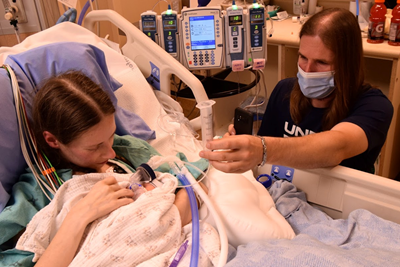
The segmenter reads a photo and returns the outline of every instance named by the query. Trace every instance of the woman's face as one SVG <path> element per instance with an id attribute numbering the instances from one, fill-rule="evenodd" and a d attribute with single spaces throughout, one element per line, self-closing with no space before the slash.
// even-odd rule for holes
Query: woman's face
<path id="1" fill-rule="evenodd" d="M 60 144 L 59 148 L 64 158 L 70 162 L 78 166 L 91 169 L 100 170 L 103 165 L 107 163 L 108 159 L 111 159 L 115 157 L 115 153 L 112 147 L 116 128 L 114 114 L 106 116 L 97 124 L 81 134 L 80 136 L 67 145 Z"/>
<path id="2" fill-rule="evenodd" d="M 333 62 L 334 56 L 331 50 L 328 49 L 323 43 L 319 36 L 315 36 L 303 35 L 300 40 L 299 53 L 298 63 L 301 69 L 306 72 L 324 72 L 333 70 Z"/>

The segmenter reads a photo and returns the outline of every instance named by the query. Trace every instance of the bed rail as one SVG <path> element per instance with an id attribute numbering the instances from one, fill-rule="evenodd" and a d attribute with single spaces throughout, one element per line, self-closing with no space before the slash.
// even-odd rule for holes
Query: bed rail
<path id="1" fill-rule="evenodd" d="M 336 167 L 305 170 L 295 169 L 293 177 L 293 182 L 298 189 L 306 193 L 307 201 L 319 207 L 334 219 L 347 218 L 352 211 L 358 209 L 365 209 L 384 219 L 400 223 L 400 183 L 391 179 L 376 175 L 341 166 Z M 267 164 L 255 171 L 259 174 L 264 173 L 271 174 L 271 165 Z"/>
<path id="2" fill-rule="evenodd" d="M 170 77 L 173 74 L 183 81 L 192 91 L 197 103 L 208 100 L 208 97 L 201 82 L 188 70 L 179 62 L 171 56 L 163 49 L 149 38 L 141 31 L 117 12 L 107 9 L 105 10 L 95 10 L 90 12 L 85 18 L 83 25 L 90 31 L 95 32 L 95 24 L 99 21 L 108 21 L 112 23 L 126 34 L 127 40 L 126 44 L 121 49 L 123 54 L 135 62 L 145 77 L 149 77 L 153 71 L 157 71 L 160 78 L 160 90 L 170 96 Z M 190 121 L 195 130 L 201 129 L 201 124 L 200 117 L 196 117 Z"/>

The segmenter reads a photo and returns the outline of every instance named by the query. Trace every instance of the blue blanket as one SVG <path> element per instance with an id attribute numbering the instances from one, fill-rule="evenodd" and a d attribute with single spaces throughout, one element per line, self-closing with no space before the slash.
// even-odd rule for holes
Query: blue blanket
<path id="1" fill-rule="evenodd" d="M 279 211 L 291 225 L 297 235 L 293 240 L 276 239 L 254 242 L 238 247 L 237 256 L 225 266 L 231 267 L 236 266 L 244 267 L 249 266 L 255 267 L 260 266 L 333 266 L 350 266 L 355 267 L 360 266 L 400 266 L 400 225 L 383 219 L 365 210 L 354 210 L 347 219 L 334 220 L 321 211 L 307 204 L 304 192 L 298 192 L 294 185 L 285 181 L 278 181 L 271 187 L 270 192 Z"/>

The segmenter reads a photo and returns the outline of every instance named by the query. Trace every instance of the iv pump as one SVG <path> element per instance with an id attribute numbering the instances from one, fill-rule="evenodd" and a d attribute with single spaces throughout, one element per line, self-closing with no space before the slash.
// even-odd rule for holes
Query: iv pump
<path id="1" fill-rule="evenodd" d="M 254 4 L 248 7 L 249 13 L 249 29 L 250 51 L 253 59 L 256 58 L 263 58 L 264 54 L 263 49 L 264 51 L 264 36 L 263 32 L 265 27 L 264 5 Z"/>
<path id="2" fill-rule="evenodd" d="M 245 49 L 244 50 L 245 43 L 244 24 L 245 18 L 244 20 L 243 8 L 236 5 L 233 0 L 232 6 L 228 7 L 226 11 L 225 22 L 226 32 L 225 30 L 226 38 L 226 66 L 232 66 L 232 61 L 238 60 L 245 61 L 244 53 Z"/>
<path id="3" fill-rule="evenodd" d="M 168 10 L 163 12 L 161 15 L 161 23 L 162 29 L 161 33 L 162 35 L 160 41 L 162 46 L 166 52 L 167 52 L 176 59 L 179 60 L 178 56 L 179 54 L 178 47 L 178 30 L 177 11 L 172 11 L 169 7 Z"/>
<path id="4" fill-rule="evenodd" d="M 141 14 L 140 28 L 142 31 L 144 33 L 149 37 L 155 42 L 158 44 L 157 23 L 157 13 L 152 11 L 147 11 Z"/>

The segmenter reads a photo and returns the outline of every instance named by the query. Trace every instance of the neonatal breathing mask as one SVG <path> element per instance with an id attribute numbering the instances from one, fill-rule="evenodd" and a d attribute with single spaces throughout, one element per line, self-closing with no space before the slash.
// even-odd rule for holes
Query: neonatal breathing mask
<path id="1" fill-rule="evenodd" d="M 318 99 L 322 99 L 328 96 L 332 93 L 335 88 L 334 79 L 334 71 L 320 72 L 306 72 L 301 69 L 298 64 L 298 71 L 297 75 L 300 88 L 302 92 L 307 98 Z"/>

